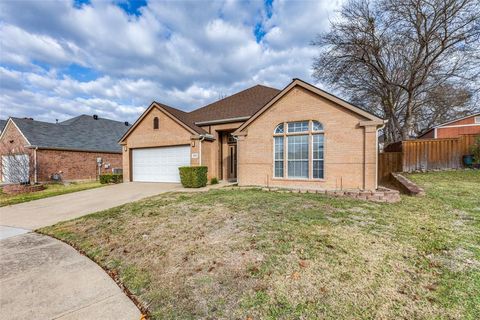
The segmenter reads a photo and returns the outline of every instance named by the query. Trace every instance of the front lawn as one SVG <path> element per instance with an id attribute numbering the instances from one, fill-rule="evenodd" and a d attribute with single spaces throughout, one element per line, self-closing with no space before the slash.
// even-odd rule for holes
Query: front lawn
<path id="1" fill-rule="evenodd" d="M 102 266 L 112 271 L 149 310 L 153 319 L 369 319 L 373 318 L 390 319 L 480 319 L 480 171 L 453 171 L 439 173 L 417 174 L 408 176 L 426 188 L 427 196 L 423 198 L 403 197 L 399 204 L 382 204 L 339 198 L 329 198 L 322 195 L 266 192 L 258 190 L 212 190 L 206 193 L 170 193 L 125 205 L 40 230 L 74 245 Z"/>
<path id="2" fill-rule="evenodd" d="M 99 187 L 103 186 L 97 180 L 92 182 L 74 182 L 67 184 L 47 184 L 46 189 L 41 191 L 16 195 L 10 195 L 0 192 L 0 207 L 34 200 L 75 192 Z"/>

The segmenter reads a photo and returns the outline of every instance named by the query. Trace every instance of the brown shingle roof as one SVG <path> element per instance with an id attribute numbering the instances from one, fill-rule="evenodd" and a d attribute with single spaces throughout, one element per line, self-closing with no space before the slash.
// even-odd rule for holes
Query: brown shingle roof
<path id="1" fill-rule="evenodd" d="M 194 121 L 191 118 L 190 114 L 178 109 L 162 104 L 158 102 L 154 102 L 163 108 L 168 112 L 187 126 L 192 129 L 196 132 L 202 134 L 207 133 L 205 130 L 195 125 Z"/>
<path id="2" fill-rule="evenodd" d="M 276 95 L 280 92 L 280 90 L 260 85 L 256 85 L 247 89 L 187 113 L 183 111 L 158 102 L 154 102 L 163 108 L 187 126 L 196 132 L 202 134 L 208 133 L 205 130 L 195 124 L 197 122 L 211 121 L 244 117 L 249 117 L 256 113 L 260 109 Z"/>
<path id="3" fill-rule="evenodd" d="M 252 87 L 215 102 L 188 113 L 189 117 L 195 122 L 214 121 L 214 120 L 229 119 L 241 117 L 250 117 L 263 107 L 268 102 L 276 95 L 280 92 L 280 90 L 262 85 L 256 85 Z"/>
<path id="4" fill-rule="evenodd" d="M 263 107 L 269 101 L 280 92 L 280 90 L 260 85 L 257 85 L 210 104 L 190 112 L 185 112 L 179 109 L 154 101 L 150 106 L 122 137 L 119 141 L 121 144 L 124 140 L 136 126 L 147 112 L 154 106 L 161 108 L 198 134 L 207 134 L 207 131 L 195 124 L 197 122 L 221 120 L 243 117 L 250 117 Z"/>

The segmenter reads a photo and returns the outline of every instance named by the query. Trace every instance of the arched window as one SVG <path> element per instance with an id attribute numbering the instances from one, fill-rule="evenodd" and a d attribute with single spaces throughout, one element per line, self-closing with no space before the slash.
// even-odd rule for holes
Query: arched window
<path id="1" fill-rule="evenodd" d="M 319 121 L 311 120 L 299 121 L 278 124 L 274 131 L 274 178 L 303 179 L 324 179 L 324 130 L 323 126 Z"/>
<path id="2" fill-rule="evenodd" d="M 320 122 L 316 121 L 312 121 L 312 131 L 317 132 L 323 132 L 323 126 Z"/>
<path id="3" fill-rule="evenodd" d="M 284 133 L 284 124 L 282 123 L 278 125 L 277 126 L 274 131 L 275 134 L 279 134 Z"/>
<path id="4" fill-rule="evenodd" d="M 154 117 L 153 122 L 153 129 L 159 129 L 159 119 L 158 117 Z"/>

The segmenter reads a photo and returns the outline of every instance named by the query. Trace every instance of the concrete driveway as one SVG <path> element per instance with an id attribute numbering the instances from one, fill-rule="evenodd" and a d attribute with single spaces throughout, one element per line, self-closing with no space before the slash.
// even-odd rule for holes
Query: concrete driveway
<path id="1" fill-rule="evenodd" d="M 183 189 L 180 184 L 170 183 L 138 183 L 132 182 L 114 185 L 67 194 L 23 203 L 0 208 L 0 225 L 2 226 L 33 230 L 54 224 L 58 222 L 73 219 L 91 213 L 117 206 L 161 193 Z"/>
<path id="2" fill-rule="evenodd" d="M 140 319 L 141 314 L 135 305 L 100 267 L 71 247 L 53 238 L 30 232 L 35 229 L 78 217 L 164 192 L 182 190 L 180 184 L 146 183 L 125 183 L 58 196 L 0 208 L 0 319 L 113 319 Z"/>

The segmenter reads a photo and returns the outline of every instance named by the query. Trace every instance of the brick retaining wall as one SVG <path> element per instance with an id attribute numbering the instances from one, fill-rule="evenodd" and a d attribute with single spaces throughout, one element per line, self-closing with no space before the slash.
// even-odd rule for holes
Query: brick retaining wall
<path id="1" fill-rule="evenodd" d="M 308 189 L 299 189 L 264 187 L 260 190 L 267 191 L 279 192 L 292 193 L 302 193 L 323 194 L 334 197 L 347 197 L 355 199 L 377 202 L 382 202 L 393 203 L 397 202 L 401 200 L 399 191 L 381 187 L 374 191 L 358 190 L 330 190 Z M 259 188 L 254 186 L 246 187 L 232 187 L 235 188 L 241 189 L 250 188 Z"/>
<path id="2" fill-rule="evenodd" d="M 4 185 L 2 189 L 5 194 L 14 195 L 25 193 L 28 193 L 40 191 L 45 189 L 45 186 L 40 184 L 38 185 L 27 185 L 11 184 L 9 185 Z"/>

